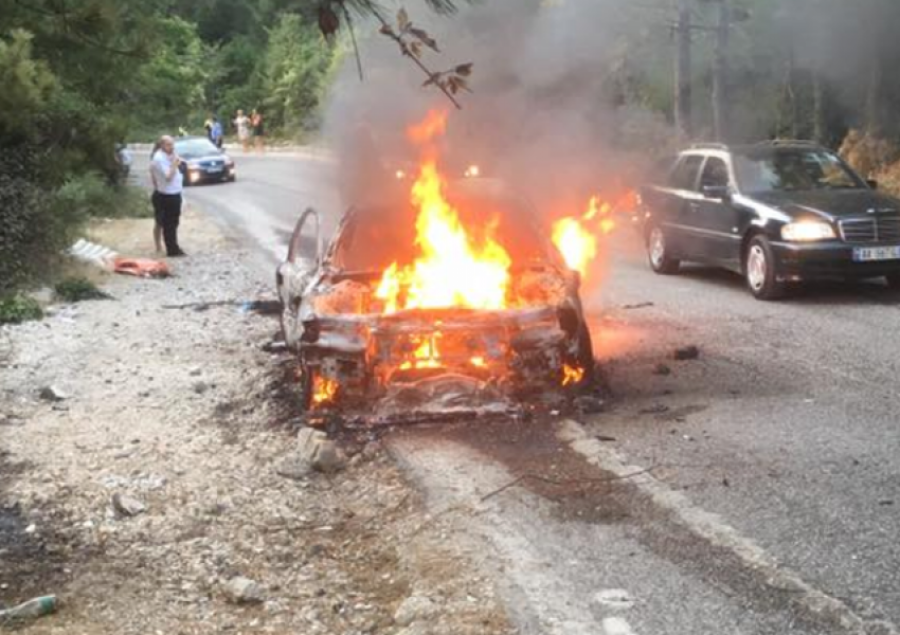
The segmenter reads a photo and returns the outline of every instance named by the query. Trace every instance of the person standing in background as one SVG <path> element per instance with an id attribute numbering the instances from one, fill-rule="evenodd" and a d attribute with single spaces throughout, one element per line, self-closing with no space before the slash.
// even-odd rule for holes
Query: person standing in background
<path id="1" fill-rule="evenodd" d="M 213 116 L 210 134 L 210 138 L 211 140 L 217 148 L 221 149 L 223 145 L 223 141 L 224 133 L 222 125 L 217 116 Z"/>
<path id="2" fill-rule="evenodd" d="M 161 214 L 162 230 L 167 255 L 171 257 L 186 256 L 179 246 L 177 233 L 180 220 L 182 202 L 183 176 L 180 170 L 181 159 L 175 153 L 174 140 L 169 136 L 163 136 L 160 140 L 160 149 L 154 154 L 151 164 L 155 193 Z"/>
<path id="3" fill-rule="evenodd" d="M 214 115 L 210 115 L 204 122 L 204 128 L 206 132 L 207 137 L 210 141 L 214 143 L 213 134 L 213 128 L 216 118 Z"/>
<path id="4" fill-rule="evenodd" d="M 248 151 L 250 143 L 250 119 L 245 115 L 243 110 L 239 109 L 233 122 L 236 128 L 238 136 L 243 148 L 244 152 Z"/>
<path id="5" fill-rule="evenodd" d="M 155 221 L 153 231 L 153 238 L 156 252 L 160 254 L 163 250 L 162 225 L 162 213 L 158 198 L 158 190 L 155 173 L 153 167 L 153 159 L 155 155 L 161 148 L 161 140 L 156 140 L 150 154 L 150 163 L 149 170 L 153 191 L 151 197 L 151 203 L 153 208 Z"/>
<path id="6" fill-rule="evenodd" d="M 264 149 L 264 145 L 265 141 L 264 136 L 265 135 L 263 118 L 260 112 L 255 107 L 252 111 L 250 119 L 253 135 L 255 147 L 258 152 L 262 153 Z"/>

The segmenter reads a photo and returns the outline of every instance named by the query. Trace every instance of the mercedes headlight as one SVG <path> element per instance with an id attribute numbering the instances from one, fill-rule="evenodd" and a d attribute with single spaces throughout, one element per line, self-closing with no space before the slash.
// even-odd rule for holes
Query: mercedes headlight
<path id="1" fill-rule="evenodd" d="M 837 237 L 834 228 L 830 223 L 819 221 L 801 221 L 788 224 L 783 227 L 781 231 L 782 238 L 787 241 L 796 242 L 806 242 L 835 239 Z"/>

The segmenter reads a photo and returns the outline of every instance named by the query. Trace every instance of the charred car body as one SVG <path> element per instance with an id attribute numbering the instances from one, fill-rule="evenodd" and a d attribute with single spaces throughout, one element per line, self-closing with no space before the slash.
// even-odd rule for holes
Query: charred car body
<path id="1" fill-rule="evenodd" d="M 557 250 L 539 229 L 527 204 L 505 192 L 502 184 L 470 179 L 453 185 L 469 209 L 489 205 L 512 256 L 504 305 L 490 310 L 454 306 L 427 308 L 390 308 L 379 295 L 379 285 L 400 251 L 416 243 L 416 221 L 398 205 L 349 209 L 328 245 L 322 241 L 318 214 L 310 209 L 303 213 L 292 236 L 287 259 L 278 269 L 277 284 L 283 307 L 282 328 L 286 343 L 299 357 L 304 406 L 309 407 L 335 402 L 365 404 L 413 386 L 424 387 L 444 379 L 489 388 L 504 395 L 518 395 L 551 385 L 580 385 L 590 379 L 594 368 L 591 341 L 578 293 L 580 277 L 566 267 Z"/>

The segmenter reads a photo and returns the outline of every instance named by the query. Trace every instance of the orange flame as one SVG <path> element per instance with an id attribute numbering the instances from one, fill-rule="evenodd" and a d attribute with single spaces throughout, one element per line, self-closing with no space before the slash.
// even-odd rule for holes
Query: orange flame
<path id="1" fill-rule="evenodd" d="M 333 402 L 337 394 L 339 384 L 335 380 L 316 375 L 313 384 L 313 391 L 312 402 L 314 406 L 321 406 Z"/>
<path id="2" fill-rule="evenodd" d="M 492 310 L 507 306 L 507 289 L 509 281 L 510 255 L 488 235 L 476 242 L 461 222 L 458 212 L 444 197 L 445 182 L 438 170 L 436 160 L 427 156 L 421 165 L 418 177 L 412 188 L 411 200 L 418 212 L 416 223 L 416 245 L 419 255 L 412 263 L 401 267 L 396 261 L 384 272 L 375 295 L 384 302 L 384 313 L 392 313 L 407 309 L 464 308 Z M 411 139 L 424 143 L 443 132 L 447 113 L 431 112 L 425 122 L 408 130 Z M 435 155 L 433 149 L 426 149 L 426 155 Z"/>
<path id="3" fill-rule="evenodd" d="M 617 223 L 611 218 L 613 211 L 612 206 L 606 202 L 601 203 L 598 196 L 591 196 L 587 211 L 580 217 L 565 217 L 554 223 L 552 231 L 552 240 L 559 250 L 570 269 L 581 272 L 582 276 L 586 276 L 590 265 L 596 257 L 598 252 L 597 241 L 597 234 L 609 235 L 615 228 Z M 592 224 L 595 228 L 594 232 L 589 228 Z"/>
<path id="4" fill-rule="evenodd" d="M 442 336 L 441 332 L 436 332 L 430 337 L 422 338 L 417 348 L 412 355 L 412 359 L 404 362 L 400 365 L 400 370 L 442 368 L 438 346 L 438 342 Z"/>
<path id="5" fill-rule="evenodd" d="M 573 367 L 567 364 L 563 365 L 563 374 L 562 385 L 567 386 L 581 382 L 585 374 L 585 369 L 578 367 Z"/>
<path id="6" fill-rule="evenodd" d="M 429 142 L 445 133 L 446 129 L 448 114 L 446 110 L 431 110 L 424 120 L 418 124 L 411 126 L 407 129 L 407 135 L 410 140 L 417 145 L 421 145 Z"/>

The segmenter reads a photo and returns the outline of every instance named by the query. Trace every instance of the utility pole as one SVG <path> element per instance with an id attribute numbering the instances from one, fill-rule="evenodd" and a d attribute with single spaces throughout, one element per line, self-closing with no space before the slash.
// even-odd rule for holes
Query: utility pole
<path id="1" fill-rule="evenodd" d="M 729 0 L 717 0 L 719 5 L 719 17 L 716 29 L 716 42 L 713 75 L 713 112 L 715 141 L 726 141 L 729 133 L 727 112 L 728 106 L 728 94 L 727 85 L 729 72 L 728 63 L 728 53 L 731 24 L 731 10 Z"/>
<path id="2" fill-rule="evenodd" d="M 675 120 L 676 128 L 681 136 L 687 139 L 692 138 L 692 89 L 691 85 L 692 71 L 692 32 L 690 0 L 678 0 L 678 17 L 676 26 L 677 48 L 675 75 Z"/>

